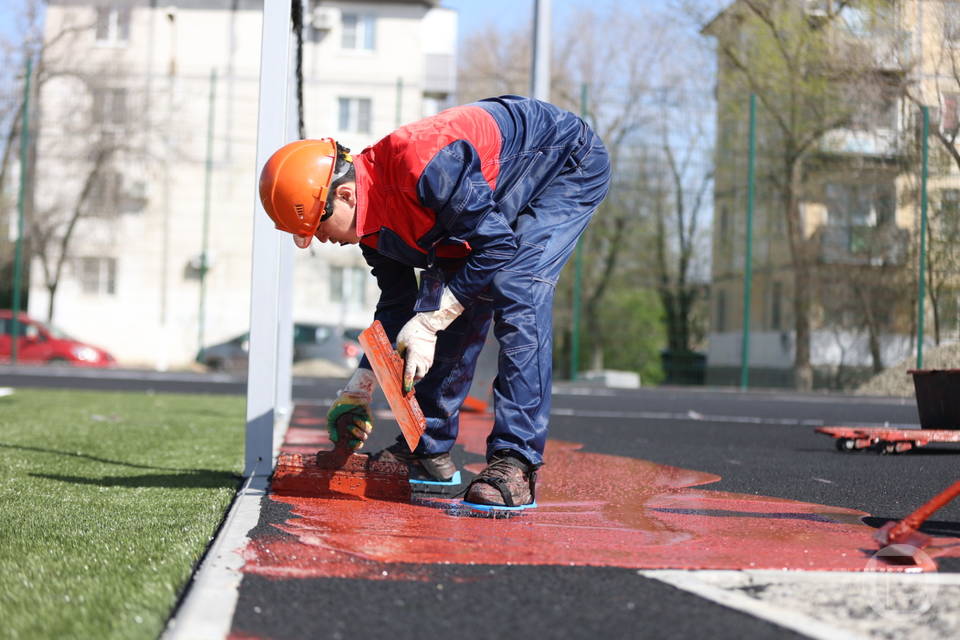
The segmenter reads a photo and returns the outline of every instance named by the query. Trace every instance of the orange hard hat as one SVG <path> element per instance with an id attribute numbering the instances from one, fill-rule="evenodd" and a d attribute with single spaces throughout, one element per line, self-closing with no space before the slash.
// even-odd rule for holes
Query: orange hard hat
<path id="1" fill-rule="evenodd" d="M 271 155 L 261 172 L 259 186 L 260 199 L 266 212 L 274 222 L 277 229 L 294 234 L 299 246 L 303 240 L 308 244 L 323 219 L 327 197 L 334 175 L 338 151 L 336 142 L 331 138 L 294 141 L 283 146 Z"/>

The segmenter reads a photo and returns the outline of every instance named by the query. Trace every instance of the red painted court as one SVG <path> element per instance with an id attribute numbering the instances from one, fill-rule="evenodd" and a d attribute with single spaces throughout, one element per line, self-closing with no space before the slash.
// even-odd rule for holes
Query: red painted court
<path id="1" fill-rule="evenodd" d="M 270 499 L 290 506 L 291 518 L 275 526 L 278 535 L 259 535 L 246 548 L 244 572 L 274 578 L 366 578 L 374 580 L 430 580 L 429 565 L 456 564 L 599 566 L 644 569 L 745 569 L 917 571 L 917 566 L 876 562 L 875 530 L 859 520 L 868 514 L 854 510 L 762 496 L 713 491 L 708 488 L 720 476 L 631 458 L 583 452 L 579 443 L 550 440 L 538 487 L 539 508 L 515 517 L 492 519 L 458 507 L 455 499 L 382 500 L 332 494 L 318 487 L 314 495 L 300 491 L 295 495 L 271 494 Z M 283 451 L 308 454 L 331 446 L 325 434 L 322 406 L 299 406 L 293 416 Z M 469 453 L 482 454 L 492 418 L 487 414 L 463 414 L 459 442 Z M 955 538 L 934 538 L 918 569 L 934 571 L 937 557 L 960 557 L 960 542 Z M 481 463 L 467 466 L 467 471 L 480 471 Z"/>

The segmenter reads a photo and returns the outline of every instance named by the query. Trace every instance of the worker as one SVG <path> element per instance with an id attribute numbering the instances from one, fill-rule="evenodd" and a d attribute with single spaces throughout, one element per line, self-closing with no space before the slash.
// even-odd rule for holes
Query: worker
<path id="1" fill-rule="evenodd" d="M 552 367 L 552 304 L 560 272 L 609 188 L 610 162 L 601 140 L 581 118 L 546 102 L 515 96 L 502 96 L 448 109 L 400 128 L 355 156 L 331 138 L 291 142 L 274 153 L 261 171 L 259 197 L 277 228 L 292 234 L 297 247 L 307 248 L 313 239 L 344 245 L 358 243 L 381 292 L 375 315 L 404 359 L 403 390 L 413 389 L 426 418 L 426 429 L 415 451 L 410 452 L 402 437 L 373 458 L 408 463 L 412 477 L 440 483 L 460 482 L 449 453 L 458 434 L 458 419 L 491 323 L 499 346 L 498 373 L 493 385 L 494 425 L 487 439 L 487 466 L 465 489 L 464 504 L 481 510 L 514 510 L 535 507 L 536 470 L 542 465 L 550 410 Z M 350 446 L 358 450 L 372 431 L 371 401 L 376 380 L 365 357 L 328 412 L 329 435 L 336 441 L 345 425 Z"/>

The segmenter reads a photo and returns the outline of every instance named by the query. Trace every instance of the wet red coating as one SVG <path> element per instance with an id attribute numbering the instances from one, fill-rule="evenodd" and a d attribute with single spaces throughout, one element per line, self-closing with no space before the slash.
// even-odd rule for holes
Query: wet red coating
<path id="1" fill-rule="evenodd" d="M 291 505 L 293 517 L 276 528 L 290 535 L 257 538 L 244 550 L 246 572 L 275 577 L 360 577 L 374 579 L 430 579 L 428 567 L 412 568 L 404 564 L 504 564 L 606 566 L 646 569 L 687 569 L 900 570 L 914 568 L 870 562 L 876 548 L 873 529 L 859 522 L 863 512 L 768 497 L 703 490 L 697 487 L 720 480 L 714 475 L 630 458 L 583 452 L 579 444 L 550 440 L 546 453 L 547 464 L 541 472 L 537 499 L 540 507 L 509 519 L 473 517 L 453 500 L 433 500 L 414 503 L 350 497 L 271 495 L 271 499 Z M 459 443 L 471 452 L 482 453 L 491 416 L 463 414 Z M 926 552 L 923 570 L 936 570 L 929 557 L 960 554 L 960 542 L 951 538 L 936 538 Z M 294 429 L 292 440 L 302 443 L 306 435 Z"/>

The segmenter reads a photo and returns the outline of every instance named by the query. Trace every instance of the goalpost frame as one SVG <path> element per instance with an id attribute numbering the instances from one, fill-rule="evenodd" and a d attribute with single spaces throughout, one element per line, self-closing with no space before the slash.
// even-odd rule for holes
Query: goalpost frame
<path id="1" fill-rule="evenodd" d="M 292 408 L 292 344 L 293 268 L 294 244 L 286 235 L 275 230 L 262 206 L 255 183 L 254 195 L 251 281 L 244 476 L 268 476 L 272 473 L 275 425 L 288 419 Z M 257 178 L 270 155 L 279 147 L 297 138 L 297 111 L 295 83 L 290 82 L 294 71 L 294 55 L 290 0 L 264 0 L 262 31 L 256 161 Z"/>

